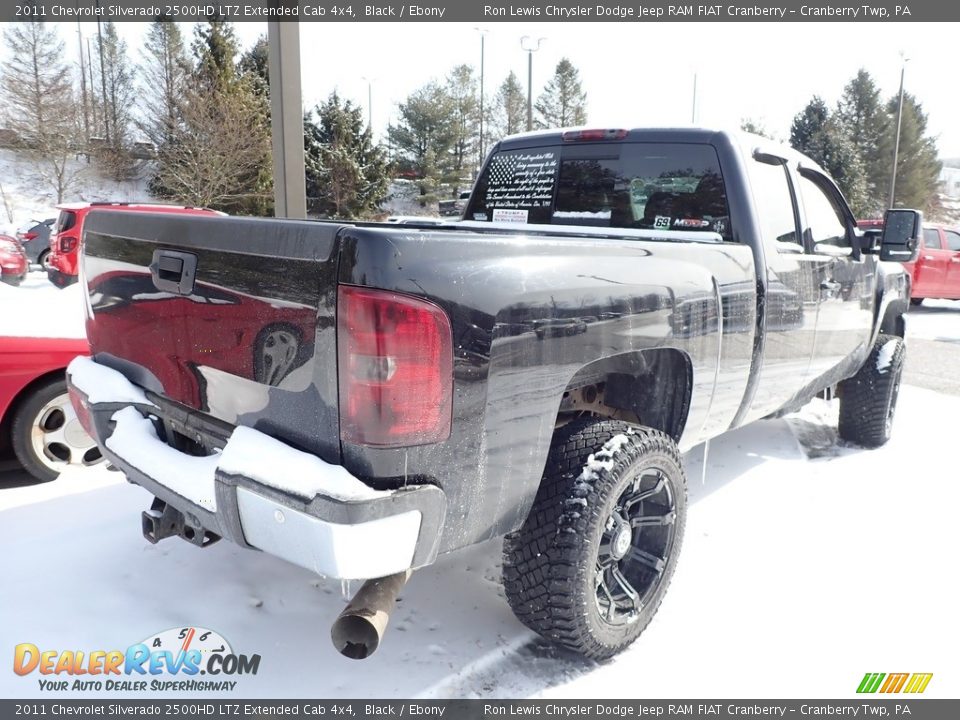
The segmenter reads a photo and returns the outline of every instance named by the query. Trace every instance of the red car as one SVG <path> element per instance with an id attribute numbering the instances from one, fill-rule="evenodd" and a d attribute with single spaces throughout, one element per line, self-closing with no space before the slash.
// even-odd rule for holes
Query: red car
<path id="1" fill-rule="evenodd" d="M 911 295 L 911 304 L 918 305 L 926 298 L 960 299 L 960 230 L 947 226 L 935 224 L 925 224 L 917 258 L 914 262 L 904 263 L 904 267 L 910 273 L 912 282 Z M 860 220 L 857 225 L 863 230 L 881 230 L 883 226 L 882 220 Z"/>
<path id="2" fill-rule="evenodd" d="M 102 455 L 94 442 L 82 427 L 70 402 L 65 383 L 65 367 L 75 356 L 90 354 L 86 339 L 70 339 L 5 337 L 0 341 L 0 447 L 10 443 L 19 461 L 30 474 L 42 481 L 54 480 L 65 467 L 90 465 L 103 461 Z"/>
<path id="3" fill-rule="evenodd" d="M 16 238 L 6 235 L 0 235 L 0 280 L 12 285 L 19 285 L 26 276 L 29 268 L 29 264 L 27 256 L 19 242 Z"/>
<path id="4" fill-rule="evenodd" d="M 204 208 L 144 203 L 95 202 L 63 204 L 56 206 L 60 212 L 50 238 L 50 252 L 47 258 L 48 265 L 47 269 L 48 277 L 53 284 L 62 288 L 77 282 L 80 244 L 84 218 L 91 209 L 101 209 L 163 213 L 177 213 L 197 215 L 224 215 L 224 213 Z"/>

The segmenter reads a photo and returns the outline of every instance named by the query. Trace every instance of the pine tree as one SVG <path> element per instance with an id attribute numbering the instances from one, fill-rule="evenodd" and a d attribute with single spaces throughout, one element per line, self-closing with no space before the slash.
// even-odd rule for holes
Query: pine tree
<path id="1" fill-rule="evenodd" d="M 587 122 L 586 103 L 586 94 L 582 89 L 578 71 L 567 58 L 562 58 L 556 68 L 555 73 L 534 105 L 538 115 L 536 125 L 540 128 L 557 128 L 581 125 Z"/>
<path id="2" fill-rule="evenodd" d="M 241 214 L 267 215 L 272 209 L 272 172 L 268 99 L 258 92 L 254 74 L 237 71 L 236 44 L 230 23 L 212 21 L 196 28 L 193 50 L 196 61 L 191 81 L 179 104 L 180 124 L 172 141 L 158 149 L 157 170 L 153 185 L 167 197 L 193 205 L 201 205 Z"/>
<path id="3" fill-rule="evenodd" d="M 824 101 L 818 96 L 814 96 L 803 110 L 794 117 L 790 132 L 790 145 L 798 151 L 809 155 L 808 149 L 812 148 L 818 135 L 822 133 L 829 116 L 829 111 Z"/>
<path id="4" fill-rule="evenodd" d="M 459 191 L 459 184 L 463 180 L 467 166 L 475 155 L 475 149 L 479 143 L 479 115 L 478 84 L 469 65 L 457 65 L 448 75 L 446 88 L 454 114 L 453 121 L 453 140 L 451 147 L 449 162 L 449 180 L 453 186 L 454 197 Z"/>
<path id="5" fill-rule="evenodd" d="M 790 142 L 791 146 L 821 165 L 836 182 L 854 213 L 861 216 L 869 212 L 869 202 L 866 179 L 860 156 L 841 127 L 830 115 L 828 108 L 821 98 L 814 96 L 805 108 L 796 116 L 791 127 Z"/>
<path id="6" fill-rule="evenodd" d="M 238 67 L 241 74 L 250 74 L 259 93 L 269 98 L 269 48 L 267 36 L 260 36 L 254 45 L 241 56 Z"/>
<path id="7" fill-rule="evenodd" d="M 305 116 L 305 151 L 307 200 L 310 211 L 325 217 L 342 218 L 354 218 L 372 215 L 387 193 L 388 181 L 387 169 L 388 165 L 383 148 L 373 142 L 371 129 L 365 126 L 362 108 L 342 99 L 334 91 L 324 103 Z"/>
<path id="8" fill-rule="evenodd" d="M 234 31 L 230 22 L 212 20 L 197 25 L 194 30 L 193 53 L 196 59 L 196 80 L 204 90 L 210 91 L 221 90 L 229 87 L 237 80 L 236 57 L 238 49 Z"/>
<path id="9" fill-rule="evenodd" d="M 389 126 L 388 135 L 391 145 L 397 154 L 400 169 L 410 171 L 420 182 L 421 204 L 435 201 L 437 187 L 447 174 L 446 159 L 451 156 L 456 137 L 455 114 L 454 105 L 446 88 L 431 82 L 412 93 L 405 102 L 399 104 L 400 117 L 397 124 Z"/>
<path id="10" fill-rule="evenodd" d="M 927 118 L 920 104 L 913 95 L 905 92 L 904 97 L 898 156 L 894 206 L 914 208 L 930 213 L 938 209 L 939 174 L 941 169 L 935 139 L 927 135 Z M 894 96 L 887 102 L 886 111 L 891 120 L 881 138 L 879 156 L 887 160 L 887 192 L 889 192 L 890 169 L 893 162 L 898 96 Z"/>
<path id="11" fill-rule="evenodd" d="M 494 101 L 494 137 L 497 139 L 523 131 L 525 127 L 526 100 L 523 90 L 515 73 L 512 70 L 500 86 Z"/>
<path id="12" fill-rule="evenodd" d="M 64 62 L 64 45 L 57 35 L 55 27 L 37 22 L 22 22 L 8 25 L 2 34 L 8 55 L 0 83 L 0 97 L 7 112 L 6 126 L 20 141 L 23 152 L 42 181 L 54 191 L 58 203 L 63 201 L 79 179 L 81 169 L 72 161 L 83 142 L 81 112 L 73 91 L 69 68 Z"/>
<path id="13" fill-rule="evenodd" d="M 142 83 L 140 103 L 142 117 L 138 122 L 138 127 L 157 148 L 170 143 L 181 123 L 181 103 L 187 91 L 190 68 L 185 49 L 183 38 L 178 24 L 167 20 L 157 20 L 152 23 L 147 33 L 141 53 L 141 62 L 139 68 Z"/>
<path id="14" fill-rule="evenodd" d="M 126 43 L 118 35 L 115 23 L 108 21 L 103 24 L 102 32 L 97 42 L 99 55 L 103 60 L 101 88 L 104 95 L 101 101 L 102 116 L 108 129 L 108 144 L 97 153 L 99 162 L 109 176 L 117 180 L 129 179 L 137 164 L 131 156 L 132 142 L 132 110 L 135 93 L 134 76 L 128 59 Z"/>
<path id="15" fill-rule="evenodd" d="M 838 124 L 861 160 L 865 174 L 867 204 L 864 215 L 874 216 L 881 213 L 887 202 L 887 187 L 891 163 L 880 156 L 881 139 L 890 120 L 881 103 L 880 92 L 869 73 L 861 68 L 855 77 L 847 84 L 839 101 L 834 116 Z"/>

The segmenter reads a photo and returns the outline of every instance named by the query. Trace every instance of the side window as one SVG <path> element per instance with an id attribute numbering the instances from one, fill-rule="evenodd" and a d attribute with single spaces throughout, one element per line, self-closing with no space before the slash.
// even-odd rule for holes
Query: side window
<path id="1" fill-rule="evenodd" d="M 946 230 L 945 233 L 949 249 L 953 251 L 960 251 L 960 233 L 952 231 Z"/>
<path id="2" fill-rule="evenodd" d="M 822 243 L 842 247 L 849 247 L 846 225 L 843 216 L 829 196 L 820 187 L 807 177 L 801 176 L 799 185 L 805 211 L 806 225 L 806 232 L 810 233 L 813 245 Z"/>
<path id="3" fill-rule="evenodd" d="M 923 232 L 924 242 L 924 246 L 928 249 L 942 249 L 942 246 L 938 229 L 933 228 L 925 228 Z"/>
<path id="4" fill-rule="evenodd" d="M 791 243 L 802 249 L 802 240 L 797 230 L 795 219 L 793 201 L 788 182 L 786 166 L 779 164 L 772 164 L 756 161 L 750 164 L 751 179 L 762 239 L 765 244 L 778 243 Z"/>

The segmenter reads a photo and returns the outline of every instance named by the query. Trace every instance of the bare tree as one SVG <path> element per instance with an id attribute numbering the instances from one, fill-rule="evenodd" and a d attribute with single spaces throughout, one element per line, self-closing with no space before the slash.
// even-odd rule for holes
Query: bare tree
<path id="1" fill-rule="evenodd" d="M 0 96 L 8 112 L 8 126 L 20 139 L 24 153 L 43 182 L 55 192 L 58 204 L 73 189 L 82 171 L 82 166 L 74 160 L 81 147 L 79 107 L 72 86 L 70 69 L 64 62 L 64 44 L 54 29 L 38 22 L 8 24 L 2 35 L 9 51 L 0 86 Z"/>
<path id="2" fill-rule="evenodd" d="M 250 101 L 251 92 L 218 92 L 212 97 L 210 93 L 190 91 L 179 109 L 183 122 L 173 141 L 158 149 L 158 167 L 155 185 L 169 197 L 188 204 L 231 210 L 249 205 L 251 201 L 272 197 L 272 187 L 257 187 L 250 179 L 260 177 L 270 161 L 270 134 L 265 119 L 256 104 Z"/>
<path id="3" fill-rule="evenodd" d="M 181 122 L 180 107 L 187 88 L 190 68 L 182 35 L 178 25 L 167 20 L 159 20 L 152 23 L 141 50 L 142 60 L 139 67 L 142 80 L 141 97 L 142 118 L 137 126 L 158 149 L 172 141 Z"/>

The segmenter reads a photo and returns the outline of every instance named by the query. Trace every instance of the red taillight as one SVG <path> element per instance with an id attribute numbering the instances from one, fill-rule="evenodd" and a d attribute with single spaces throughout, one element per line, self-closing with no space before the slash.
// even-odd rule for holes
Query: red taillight
<path id="1" fill-rule="evenodd" d="M 562 140 L 566 142 L 579 141 L 621 140 L 627 136 L 628 132 L 626 129 L 588 129 L 584 130 L 568 131 L 562 134 Z"/>
<path id="2" fill-rule="evenodd" d="M 72 405 L 76 413 L 78 420 L 85 431 L 93 437 L 94 433 L 92 417 L 88 406 L 86 397 L 71 385 L 68 388 L 68 394 Z"/>
<path id="3" fill-rule="evenodd" d="M 19 232 L 15 235 L 22 241 L 28 241 L 33 239 L 37 237 L 39 233 L 27 232 Z"/>
<path id="4" fill-rule="evenodd" d="M 60 251 L 66 253 L 72 252 L 77 247 L 78 239 L 72 236 L 61 236 L 59 240 L 60 247 Z"/>
<path id="5" fill-rule="evenodd" d="M 452 411 L 452 333 L 448 317 L 441 308 L 424 300 L 392 292 L 342 285 L 338 291 L 338 345 L 341 439 L 345 442 L 378 447 L 402 447 L 439 442 L 449 437 Z"/>

